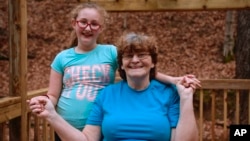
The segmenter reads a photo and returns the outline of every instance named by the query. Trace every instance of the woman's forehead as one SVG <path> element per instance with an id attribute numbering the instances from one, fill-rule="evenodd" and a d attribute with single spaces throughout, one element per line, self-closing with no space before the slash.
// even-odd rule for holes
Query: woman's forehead
<path id="1" fill-rule="evenodd" d="M 124 48 L 123 51 L 125 53 L 132 53 L 145 52 L 149 52 L 149 49 L 147 47 L 141 46 L 128 46 Z"/>

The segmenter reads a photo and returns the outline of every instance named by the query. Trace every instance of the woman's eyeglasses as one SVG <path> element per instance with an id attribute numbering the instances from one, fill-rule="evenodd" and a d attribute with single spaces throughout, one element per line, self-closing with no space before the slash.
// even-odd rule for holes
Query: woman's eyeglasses
<path id="1" fill-rule="evenodd" d="M 126 53 L 122 55 L 122 58 L 128 60 L 130 60 L 135 56 L 139 59 L 141 60 L 146 58 L 150 56 L 150 53 L 139 53 L 135 54 L 131 53 L 130 55 L 130 53 Z"/>
<path id="2" fill-rule="evenodd" d="M 93 29 L 94 31 L 98 30 L 101 26 L 100 24 L 96 23 L 89 23 L 86 21 L 76 21 L 77 24 L 80 28 L 85 29 L 87 28 L 88 25 L 92 31 Z"/>

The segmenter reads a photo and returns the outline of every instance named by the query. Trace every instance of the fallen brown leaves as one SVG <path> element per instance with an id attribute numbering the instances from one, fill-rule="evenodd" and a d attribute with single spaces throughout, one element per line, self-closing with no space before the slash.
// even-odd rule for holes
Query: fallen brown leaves
<path id="1" fill-rule="evenodd" d="M 175 76 L 179 76 L 189 73 L 194 74 L 199 78 L 206 79 L 229 78 L 233 78 L 235 74 L 235 61 L 224 63 L 224 58 L 222 54 L 223 43 L 225 23 L 225 11 L 194 11 L 192 12 L 119 12 L 112 12 L 109 17 L 107 27 L 103 34 L 101 39 L 103 43 L 114 43 L 119 36 L 124 32 L 143 32 L 157 37 L 159 48 L 159 57 L 158 70 L 167 74 Z M 67 2 L 63 0 L 28 0 L 28 53 L 35 58 L 28 60 L 28 90 L 33 90 L 46 87 L 48 86 L 50 64 L 56 54 L 60 51 L 68 47 L 69 38 L 71 30 L 70 20 L 68 15 L 70 11 L 78 2 L 76 1 Z M 7 2 L 0 6 L 0 53 L 8 55 L 9 51 L 8 46 L 8 31 Z M 9 67 L 8 61 L 4 60 L 0 60 L 0 86 L 1 84 L 0 94 L 4 95 L 8 94 L 8 78 Z"/>

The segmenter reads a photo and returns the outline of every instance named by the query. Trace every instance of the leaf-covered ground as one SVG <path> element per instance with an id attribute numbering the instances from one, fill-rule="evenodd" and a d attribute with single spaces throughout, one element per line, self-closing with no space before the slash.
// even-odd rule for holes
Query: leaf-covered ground
<path id="1" fill-rule="evenodd" d="M 199 78 L 206 79 L 233 78 L 235 74 L 235 61 L 225 62 L 222 54 L 225 24 L 225 11 L 194 11 L 192 12 L 110 12 L 106 30 L 103 32 L 101 40 L 104 43 L 114 43 L 119 36 L 124 32 L 132 31 L 135 32 L 143 32 L 147 34 L 156 36 L 159 44 L 159 57 L 158 70 L 167 74 L 175 76 L 179 76 L 189 73 L 195 74 Z M 79 3 L 77 1 L 55 0 L 27 0 L 28 14 L 28 52 L 29 56 L 28 63 L 28 90 L 32 90 L 47 87 L 48 83 L 50 64 L 56 54 L 60 51 L 68 47 L 70 34 L 72 29 L 70 24 L 69 13 L 74 6 Z M 0 95 L 6 95 L 8 92 L 8 84 L 9 62 L 7 61 L 9 52 L 8 39 L 8 1 L 0 0 L 2 4 L 0 6 L 0 54 L 2 59 L 0 61 Z"/>

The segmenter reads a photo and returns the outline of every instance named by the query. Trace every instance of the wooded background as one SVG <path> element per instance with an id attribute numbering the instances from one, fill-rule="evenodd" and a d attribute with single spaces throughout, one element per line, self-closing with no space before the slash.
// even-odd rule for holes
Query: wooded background
<path id="1" fill-rule="evenodd" d="M 250 14 L 247 8 L 250 2 L 249 0 L 239 0 L 233 5 L 229 2 L 236 2 L 233 0 L 221 0 L 218 2 L 214 0 L 204 2 L 196 3 L 193 0 L 191 6 L 199 6 L 204 11 L 194 11 L 195 7 L 192 11 L 172 11 L 130 12 L 110 12 L 108 27 L 101 37 L 102 43 L 114 43 L 121 33 L 129 31 L 142 32 L 147 34 L 156 36 L 158 39 L 160 54 L 158 70 L 167 74 L 177 76 L 189 73 L 195 74 L 199 79 L 236 78 L 250 79 L 250 54 L 250 49 L 249 45 L 250 41 L 249 31 L 250 27 Z M 27 0 L 28 8 L 28 82 L 28 91 L 46 87 L 48 86 L 50 63 L 58 52 L 68 47 L 69 39 L 69 35 L 71 31 L 70 22 L 68 15 L 69 11 L 80 1 L 56 0 L 52 1 L 46 0 Z M 0 8 L 0 48 L 0 95 L 5 97 L 8 93 L 14 96 L 21 96 L 22 100 L 22 121 L 19 119 L 10 122 L 13 128 L 20 129 L 16 123 L 23 123 L 22 131 L 25 131 L 26 123 L 27 119 L 25 114 L 26 85 L 26 51 L 21 49 L 22 53 L 18 52 L 19 49 L 17 44 L 21 43 L 26 50 L 26 40 L 25 35 L 21 37 L 21 42 L 15 41 L 19 39 L 20 23 L 20 16 L 23 24 L 26 20 L 26 9 L 18 4 L 21 2 L 26 5 L 26 1 L 15 1 L 9 0 L 9 2 L 13 2 L 11 6 L 10 11 L 19 13 L 20 8 L 25 9 L 21 14 L 12 14 L 10 25 L 8 22 L 8 5 L 6 1 L 0 0 L 1 3 Z M 229 9 L 223 11 L 209 10 L 204 9 L 216 3 L 220 3 L 221 8 L 226 8 L 228 4 L 232 6 L 239 6 L 243 9 L 238 11 L 231 15 L 232 21 L 226 21 L 227 16 Z M 226 50 L 233 54 L 225 56 L 225 31 L 229 29 L 225 26 L 229 23 L 232 25 L 231 38 L 229 42 L 232 46 Z M 246 114 L 247 108 L 243 105 L 246 101 L 248 95 L 241 94 L 241 124 Z M 155 5 L 148 5 L 154 0 L 136 0 L 136 3 L 141 2 L 145 2 L 145 8 L 154 8 Z M 12 37 L 11 43 L 17 48 L 9 49 L 8 42 L 8 37 Z M 125 0 L 107 0 L 119 3 L 128 2 Z M 10 85 L 14 91 L 9 92 L 8 87 L 9 79 L 12 83 Z M 20 139 L 20 135 L 10 135 L 10 137 Z M 172 0 L 155 0 L 164 3 Z M 10 79 L 9 77 L 9 71 L 14 72 Z M 9 50 L 13 51 L 11 58 L 9 56 Z M 23 69 L 20 69 L 19 64 L 24 64 Z M 12 65 L 9 67 L 9 58 Z M 27 30 L 23 26 L 22 31 Z M 18 74 L 16 70 L 22 70 Z M 180 1 L 171 1 L 177 3 Z M 9 132 L 13 134 L 18 132 Z M 16 35 L 10 36 L 11 33 Z M 187 9 L 189 5 L 185 5 Z M 20 60 L 25 60 L 19 63 Z M 163 4 L 162 7 L 167 6 Z M 12 32 L 9 33 L 10 28 Z M 237 28 L 237 31 L 233 30 Z"/>
<path id="2" fill-rule="evenodd" d="M 161 11 L 155 12 L 109 12 L 109 16 L 107 28 L 103 33 L 101 37 L 102 43 L 113 44 L 122 33 L 131 31 L 136 32 L 142 32 L 151 35 L 156 36 L 159 44 L 159 57 L 158 70 L 166 74 L 177 76 L 188 74 L 194 74 L 200 79 L 235 78 L 235 64 L 234 55 L 227 59 L 223 54 L 223 48 L 226 20 L 226 11 L 208 10 L 210 11 L 171 11 L 165 12 Z M 72 30 L 70 23 L 69 14 L 73 7 L 79 3 L 77 0 L 68 2 L 67 0 L 27 0 L 28 16 L 28 91 L 47 87 L 49 78 L 50 66 L 51 62 L 57 53 L 68 47 L 70 34 Z M 0 81 L 0 96 L 4 96 L 8 94 L 9 90 L 9 64 L 8 59 L 9 55 L 8 36 L 8 3 L 4 0 L 0 0 Z M 232 25 L 236 28 L 236 21 Z M 237 17 L 237 13 L 234 15 Z"/>

